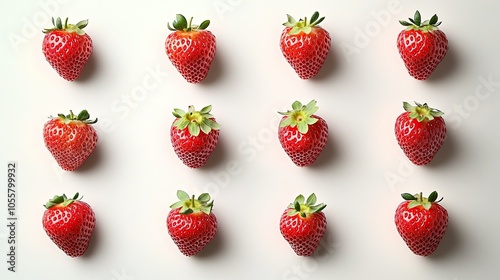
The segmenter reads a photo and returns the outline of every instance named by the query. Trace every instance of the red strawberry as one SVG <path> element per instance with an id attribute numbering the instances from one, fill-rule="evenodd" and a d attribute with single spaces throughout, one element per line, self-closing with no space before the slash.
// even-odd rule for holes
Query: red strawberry
<path id="1" fill-rule="evenodd" d="M 166 223 L 169 235 L 182 253 L 187 256 L 193 256 L 199 252 L 215 237 L 217 229 L 217 223 L 216 216 L 212 213 L 213 203 L 208 193 L 203 193 L 195 200 L 194 195 L 191 197 L 184 191 L 178 189 L 177 194 L 179 201 L 170 206 L 171 209 L 167 217 Z"/>
<path id="2" fill-rule="evenodd" d="M 446 134 L 446 127 L 444 119 L 442 118 L 443 112 L 436 109 L 431 108 L 425 103 L 422 105 L 417 102 L 415 107 L 406 102 L 402 105 L 406 111 L 397 118 L 395 125 L 395 134 L 399 145 L 408 158 L 416 165 L 424 165 L 429 163 L 434 157 L 444 142 Z"/>
<path id="3" fill-rule="evenodd" d="M 83 255 L 89 246 L 90 240 L 95 227 L 95 216 L 93 210 L 89 205 L 78 198 L 79 194 L 77 192 L 74 197 L 69 200 L 64 194 L 61 196 L 55 196 L 46 203 L 42 221 L 43 227 L 47 234 L 54 243 L 70 257 L 77 257 Z"/>
<path id="4" fill-rule="evenodd" d="M 328 126 L 325 120 L 314 114 L 318 109 L 316 105 L 316 101 L 313 100 L 304 106 L 299 101 L 295 101 L 292 105 L 293 111 L 279 112 L 283 116 L 278 129 L 278 137 L 281 144 L 286 153 L 296 165 L 301 167 L 311 165 L 317 158 L 322 151 L 326 144 L 328 136 Z"/>
<path id="5" fill-rule="evenodd" d="M 315 205 L 317 199 L 314 193 L 308 197 L 306 201 L 303 195 L 299 195 L 295 199 L 282 214 L 280 220 L 280 231 L 284 238 L 290 245 L 296 254 L 300 256 L 309 256 L 314 253 L 326 231 L 326 227 L 327 223 L 326 218 L 322 210 L 327 206 L 323 203 Z"/>
<path id="6" fill-rule="evenodd" d="M 448 49 L 448 42 L 446 36 L 438 27 L 440 23 L 436 14 L 429 20 L 421 22 L 421 14 L 417 10 L 413 19 L 409 18 L 410 22 L 400 21 L 403 26 L 407 26 L 407 28 L 399 33 L 397 40 L 397 46 L 400 54 L 410 75 L 416 79 L 421 80 L 426 80 L 432 73 L 445 56 Z"/>
<path id="7" fill-rule="evenodd" d="M 174 31 L 167 36 L 165 43 L 165 50 L 169 59 L 172 63 L 186 80 L 191 83 L 198 83 L 205 79 L 208 73 L 216 51 L 216 38 L 210 31 L 205 30 L 211 22 L 208 20 L 203 21 L 199 26 L 191 24 L 192 18 L 188 22 L 183 15 L 177 14 L 176 19 L 172 24 L 173 28 L 168 24 L 168 30 Z"/>
<path id="8" fill-rule="evenodd" d="M 405 242 L 411 251 L 417 255 L 423 256 L 427 256 L 431 254 L 436 250 L 446 231 L 448 226 L 448 214 L 445 208 L 440 205 L 436 200 L 438 196 L 437 192 L 433 191 L 428 198 L 422 197 L 422 193 L 414 195 L 405 193 L 401 196 L 406 200 L 399 205 L 395 213 L 395 222 L 398 232 Z"/>
<path id="9" fill-rule="evenodd" d="M 197 168 L 201 167 L 206 163 L 218 142 L 220 125 L 216 123 L 215 119 L 210 113 L 212 106 L 210 105 L 203 108 L 197 112 L 193 106 L 189 106 L 187 113 L 180 109 L 174 109 L 173 114 L 176 118 L 173 123 L 170 129 L 171 142 L 175 152 L 185 165 L 192 168 Z"/>
<path id="10" fill-rule="evenodd" d="M 67 17 L 63 25 L 59 17 L 54 23 L 54 19 L 52 17 L 53 28 L 43 30 L 45 34 L 42 46 L 42 49 L 46 59 L 57 72 L 60 76 L 69 81 L 76 80 L 79 76 L 87 61 L 91 55 L 93 48 L 92 41 L 89 35 L 84 32 L 83 28 L 87 26 L 89 20 L 83 20 L 75 24 L 67 24 L 68 20 Z"/>
<path id="11" fill-rule="evenodd" d="M 280 48 L 284 56 L 288 62 L 297 73 L 301 79 L 308 79 L 314 77 L 320 70 L 324 63 L 329 52 L 331 39 L 329 33 L 324 29 L 318 25 L 325 17 L 319 18 L 319 13 L 315 12 L 309 21 L 307 18 L 301 19 L 297 22 L 292 16 L 287 15 L 288 21 L 283 24 L 285 26 L 280 38 Z"/>
<path id="12" fill-rule="evenodd" d="M 45 145 L 62 169 L 69 171 L 73 171 L 83 164 L 95 148 L 98 140 L 97 131 L 90 125 L 97 122 L 97 118 L 94 120 L 89 120 L 89 114 L 86 110 L 82 110 L 78 115 L 74 115 L 71 110 L 69 115 L 58 114 L 58 117 L 53 117 L 44 125 L 43 134 Z"/>

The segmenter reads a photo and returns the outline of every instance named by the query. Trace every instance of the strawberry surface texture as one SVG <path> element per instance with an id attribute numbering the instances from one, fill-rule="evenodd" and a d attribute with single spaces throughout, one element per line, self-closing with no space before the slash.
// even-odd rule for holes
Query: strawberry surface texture
<path id="1" fill-rule="evenodd" d="M 298 195 L 294 201 L 284 211 L 281 216 L 279 225 L 281 234 L 298 256 L 309 256 L 313 254 L 318 247 L 320 242 L 326 231 L 326 227 L 327 223 L 325 214 L 321 211 L 327 206 L 322 203 L 316 205 L 316 196 L 313 192 L 307 199 L 307 201 L 303 195 Z"/>
<path id="2" fill-rule="evenodd" d="M 278 112 L 283 115 L 278 130 L 278 138 L 282 147 L 293 163 L 300 167 L 308 166 L 314 163 L 325 147 L 328 139 L 328 126 L 325 120 L 319 116 L 314 114 L 319 108 L 316 101 L 314 99 L 306 105 L 302 105 L 300 101 L 295 101 L 292 105 L 292 109 L 285 112 Z"/>
<path id="3" fill-rule="evenodd" d="M 76 116 L 71 110 L 69 115 L 60 114 L 56 117 L 51 117 L 49 121 L 44 124 L 43 133 L 44 142 L 46 147 L 55 159 L 61 168 L 67 171 L 73 171 L 79 168 L 93 152 L 97 146 L 98 138 L 97 132 L 92 125 L 98 120 L 89 120 L 90 116 L 87 110 L 83 110 Z"/>
<path id="4" fill-rule="evenodd" d="M 401 196 L 406 200 L 397 207 L 394 219 L 396 226 L 398 232 L 408 247 L 414 254 L 422 256 L 429 256 L 437 249 L 447 230 L 448 226 L 448 211 L 436 201 L 437 196 L 437 192 L 432 192 L 428 198 L 422 196 L 422 193 L 414 195 L 406 193 Z"/>
<path id="5" fill-rule="evenodd" d="M 395 134 L 399 145 L 410 161 L 416 165 L 425 165 L 430 163 L 438 152 L 445 141 L 447 131 L 445 122 L 442 116 L 443 112 L 429 107 L 426 103 L 422 104 L 416 103 L 415 107 L 406 102 L 403 105 L 405 112 L 399 115 L 396 120 L 395 127 Z"/>
<path id="6" fill-rule="evenodd" d="M 44 30 L 45 35 L 43 40 L 42 47 L 43 53 L 46 59 L 61 77 L 69 81 L 74 81 L 79 77 L 85 65 L 89 59 L 93 51 L 93 45 L 91 37 L 83 30 L 88 24 L 88 20 L 81 21 L 76 24 L 67 24 L 68 19 L 63 23 L 59 17 L 55 22 L 52 17 L 52 22 L 54 27 Z"/>
<path id="7" fill-rule="evenodd" d="M 212 213 L 213 201 L 208 193 L 203 193 L 196 200 L 194 195 L 190 197 L 186 192 L 178 189 L 177 194 L 179 201 L 171 205 L 167 218 L 166 223 L 169 234 L 181 253 L 187 256 L 192 256 L 197 254 L 211 242 L 216 235 L 218 225 L 216 216 Z"/>
<path id="8" fill-rule="evenodd" d="M 301 79 L 309 79 L 317 75 L 325 62 L 331 46 L 331 41 L 330 34 L 318 24 L 324 20 L 324 17 L 319 18 L 319 13 L 316 11 L 310 19 L 305 18 L 297 21 L 291 16 L 287 15 L 288 21 L 283 24 L 285 27 L 282 32 L 279 43 L 282 53 L 287 61 L 292 67 Z"/>
<path id="9" fill-rule="evenodd" d="M 68 199 L 64 194 L 61 196 L 54 196 L 45 206 L 46 209 L 43 215 L 42 222 L 44 230 L 52 241 L 66 254 L 71 257 L 78 257 L 83 255 L 88 249 L 92 235 L 94 231 L 96 222 L 95 215 L 90 205 L 82 201 L 78 198 L 79 194 L 77 192 L 74 197 Z"/>
<path id="10" fill-rule="evenodd" d="M 438 22 L 438 18 L 436 14 L 429 20 L 421 22 L 421 14 L 417 10 L 413 19 L 409 18 L 409 22 L 405 21 L 399 21 L 406 29 L 400 32 L 397 39 L 397 47 L 400 55 L 404 62 L 409 74 L 417 80 L 426 80 L 434 71 L 444 58 L 448 50 L 448 41 L 444 32 L 439 29 L 440 22 Z"/>
<path id="11" fill-rule="evenodd" d="M 205 20 L 199 25 L 192 25 L 192 17 L 188 22 L 183 15 L 177 14 L 176 19 L 172 24 L 172 28 L 169 23 L 168 29 L 172 31 L 167 37 L 165 41 L 165 51 L 170 61 L 187 82 L 196 84 L 204 80 L 208 74 L 216 52 L 216 38 L 213 33 L 205 29 L 210 25 L 210 20 Z"/>
<path id="12" fill-rule="evenodd" d="M 187 166 L 191 168 L 199 168 L 205 165 L 218 143 L 220 126 L 211 113 L 212 106 L 208 105 L 197 111 L 193 106 L 189 106 L 187 112 L 180 109 L 174 109 L 173 114 L 176 118 L 173 122 L 170 128 L 170 133 L 171 143 L 178 158 Z"/>

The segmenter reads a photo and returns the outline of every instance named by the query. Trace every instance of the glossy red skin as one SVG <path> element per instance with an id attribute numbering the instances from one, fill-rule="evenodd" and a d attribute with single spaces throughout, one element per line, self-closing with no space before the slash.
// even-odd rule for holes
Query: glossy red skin
<path id="1" fill-rule="evenodd" d="M 89 34 L 79 35 L 74 32 L 70 32 L 59 30 L 49 32 L 45 35 L 42 45 L 42 49 L 46 59 L 57 72 L 60 76 L 69 81 L 73 81 L 77 79 L 93 51 L 93 45 Z"/>
<path id="2" fill-rule="evenodd" d="M 217 145 L 219 136 L 219 130 L 211 130 L 209 134 L 205 134 L 201 130 L 198 136 L 194 136 L 190 134 L 187 128 L 181 130 L 172 125 L 170 129 L 170 135 L 172 146 L 179 159 L 187 166 L 191 168 L 200 168 L 206 163 Z M 211 118 L 214 122 L 215 119 Z"/>
<path id="3" fill-rule="evenodd" d="M 446 231 L 448 226 L 448 214 L 446 209 L 437 203 L 433 203 L 429 210 L 425 210 L 422 206 L 417 206 L 408 210 L 409 201 L 403 201 L 398 207 L 395 213 L 395 222 L 398 232 L 412 252 L 417 255 L 423 256 L 427 256 L 431 254 L 436 250 Z"/>
<path id="4" fill-rule="evenodd" d="M 79 121 L 72 121 L 66 125 L 60 118 L 54 118 L 45 123 L 43 131 L 43 136 L 45 144 L 48 149 L 62 169 L 69 171 L 75 170 L 82 165 L 94 150 L 97 144 L 98 138 L 96 130 L 89 124 Z"/>
<path id="5" fill-rule="evenodd" d="M 298 214 L 293 216 L 288 216 L 287 213 L 293 209 L 289 208 L 282 213 L 280 220 L 280 232 L 291 247 L 298 256 L 309 256 L 313 254 L 319 245 L 320 242 L 326 231 L 326 226 L 327 224 L 326 217 L 323 212 L 318 212 L 303 218 Z"/>
<path id="6" fill-rule="evenodd" d="M 169 235 L 182 253 L 187 256 L 193 256 L 199 252 L 215 237 L 217 230 L 217 220 L 215 215 L 211 211 L 210 215 L 200 211 L 189 214 L 183 214 L 179 213 L 180 208 L 171 209 L 167 217 L 166 223 Z"/>
<path id="7" fill-rule="evenodd" d="M 430 163 L 441 147 L 444 142 L 446 135 L 446 127 L 444 119 L 441 117 L 436 117 L 431 121 L 425 121 L 419 122 L 415 119 L 409 117 L 410 112 L 403 112 L 397 119 L 395 125 L 395 133 L 398 143 L 403 151 L 410 161 L 416 165 L 425 165 Z"/>
<path id="8" fill-rule="evenodd" d="M 70 257 L 77 257 L 83 255 L 86 251 L 90 242 L 92 234 L 95 228 L 95 214 L 89 205 L 82 201 L 75 201 L 67 206 L 63 206 L 57 205 L 45 210 L 42 220 L 43 227 L 50 239 L 63 251 Z"/>
<path id="9" fill-rule="evenodd" d="M 309 126 L 308 132 L 305 134 L 301 134 L 296 127 L 292 127 L 288 126 L 284 127 L 279 127 L 278 132 L 278 137 L 281 144 L 286 153 L 297 166 L 302 167 L 310 165 L 315 162 L 318 157 L 326 145 L 328 137 L 328 126 L 325 120 L 318 116 L 315 115 L 311 116 L 319 120 L 314 124 Z M 289 117 L 285 116 L 282 119 Z"/>
<path id="10" fill-rule="evenodd" d="M 400 54 L 410 75 L 418 80 L 425 80 L 429 77 L 446 55 L 448 48 L 448 43 L 446 35 L 440 30 L 429 31 L 413 30 L 404 30 L 399 33 L 397 40 L 397 46 Z"/>
<path id="11" fill-rule="evenodd" d="M 209 30 L 199 30 L 197 31 L 191 31 L 187 32 L 183 31 L 174 31 L 167 36 L 165 43 L 165 50 L 168 57 L 181 75 L 190 83 L 198 83 L 205 79 L 208 74 L 210 67 L 215 55 L 216 49 L 216 38 Z"/>
<path id="12" fill-rule="evenodd" d="M 302 32 L 295 35 L 289 35 L 290 27 L 286 27 L 282 32 L 280 39 L 280 48 L 285 58 L 301 79 L 309 79 L 317 75 L 325 62 L 331 46 L 330 44 L 331 40 L 329 33 L 324 29 L 320 27 L 312 27 L 312 31 L 308 34 Z"/>

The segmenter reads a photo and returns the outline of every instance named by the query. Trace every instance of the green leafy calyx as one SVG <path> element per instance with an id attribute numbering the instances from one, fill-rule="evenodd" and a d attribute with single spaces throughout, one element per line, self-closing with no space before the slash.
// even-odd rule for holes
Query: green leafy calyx
<path id="1" fill-rule="evenodd" d="M 211 130 L 218 130 L 221 126 L 213 120 L 213 117 L 210 112 L 213 106 L 209 105 L 198 111 L 195 110 L 194 106 L 188 106 L 188 113 L 180 109 L 174 109 L 173 114 L 177 119 L 174 121 L 173 126 L 180 130 L 182 130 L 187 127 L 190 134 L 194 136 L 198 136 L 201 131 L 206 134 L 210 133 Z"/>
<path id="2" fill-rule="evenodd" d="M 436 191 L 432 191 L 428 198 L 423 196 L 422 192 L 419 193 L 414 195 L 408 193 L 404 193 L 400 195 L 406 200 L 411 202 L 408 203 L 408 209 L 410 209 L 418 206 L 422 206 L 424 209 L 429 210 L 432 206 L 433 203 L 438 203 L 444 198 L 442 198 L 438 201 L 435 200 L 439 197 Z"/>
<path id="3" fill-rule="evenodd" d="M 289 32 L 290 35 L 296 35 L 302 32 L 306 34 L 308 34 L 312 31 L 313 27 L 315 27 L 324 20 L 325 17 L 323 17 L 319 18 L 319 12 L 315 11 L 309 20 L 306 16 L 304 19 L 299 19 L 299 21 L 296 21 L 292 16 L 287 14 L 287 22 L 283 23 L 284 26 L 289 27 L 291 28 Z"/>
<path id="4" fill-rule="evenodd" d="M 415 101 L 416 106 L 413 106 L 407 102 L 403 102 L 403 107 L 408 113 L 409 111 L 409 117 L 413 119 L 415 119 L 420 122 L 425 121 L 430 121 L 434 119 L 435 117 L 439 117 L 445 114 L 441 111 L 437 109 L 431 108 L 426 104 L 428 103 L 420 104 L 416 102 Z"/>
<path id="5" fill-rule="evenodd" d="M 81 199 L 80 197 L 79 199 L 79 194 L 78 192 L 71 198 L 66 198 L 68 197 L 64 194 L 60 196 L 56 195 L 45 204 L 44 207 L 47 209 L 49 209 L 56 206 L 59 207 L 65 207 L 71 204 L 76 201 Z"/>
<path id="6" fill-rule="evenodd" d="M 409 21 L 400 20 L 399 23 L 408 28 L 405 30 L 412 30 L 410 29 L 425 31 L 431 31 L 439 29 L 438 27 L 441 23 L 442 22 L 438 22 L 438 17 L 435 13 L 430 20 L 427 20 L 422 22 L 420 12 L 417 10 L 414 15 L 414 18 L 408 18 Z"/>
<path id="7" fill-rule="evenodd" d="M 64 23 L 62 22 L 61 18 L 58 17 L 55 21 L 53 17 L 52 20 L 53 28 L 44 29 L 42 32 L 46 34 L 56 30 L 60 30 L 65 31 L 71 33 L 73 32 L 79 35 L 83 35 L 86 33 L 82 30 L 88 25 L 88 20 L 82 20 L 75 24 L 68 24 L 68 18 L 65 19 Z"/>
<path id="8" fill-rule="evenodd" d="M 64 122 L 66 124 L 68 124 L 73 121 L 78 121 L 82 122 L 86 124 L 94 124 L 98 121 L 97 117 L 94 121 L 90 119 L 90 115 L 87 110 L 83 109 L 78 115 L 75 115 L 70 109 L 70 113 L 67 115 L 62 114 L 58 114 L 57 117 L 54 117 L 50 116 L 50 118 L 57 118 Z"/>
<path id="9" fill-rule="evenodd" d="M 277 112 L 288 117 L 282 119 L 280 123 L 280 127 L 284 127 L 288 126 L 292 127 L 296 127 L 300 133 L 305 134 L 308 132 L 308 127 L 319 120 L 312 115 L 319 109 L 316 101 L 312 100 L 306 105 L 302 105 L 302 103 L 296 100 L 292 105 L 292 109 L 285 112 Z"/>
<path id="10" fill-rule="evenodd" d="M 200 194 L 196 200 L 194 195 L 190 196 L 184 191 L 178 189 L 177 193 L 177 197 L 179 201 L 171 205 L 170 208 L 175 209 L 180 208 L 179 213 L 184 214 L 189 214 L 193 213 L 202 212 L 208 215 L 211 213 L 213 206 L 213 201 L 208 193 L 204 193 Z"/>
<path id="11" fill-rule="evenodd" d="M 312 193 L 307 199 L 302 195 L 298 195 L 295 199 L 293 203 L 288 205 L 289 210 L 287 213 L 288 216 L 293 216 L 299 214 L 303 219 L 315 213 L 321 212 L 326 206 L 324 203 L 316 204 L 317 200 L 316 194 Z"/>
<path id="12" fill-rule="evenodd" d="M 182 31 L 186 32 L 204 30 L 209 26 L 210 22 L 210 20 L 204 20 L 201 24 L 197 25 L 193 25 L 192 22 L 192 16 L 189 21 L 181 14 L 177 14 L 176 16 L 176 20 L 172 21 L 172 27 L 169 22 L 167 25 L 168 29 L 172 31 Z"/>

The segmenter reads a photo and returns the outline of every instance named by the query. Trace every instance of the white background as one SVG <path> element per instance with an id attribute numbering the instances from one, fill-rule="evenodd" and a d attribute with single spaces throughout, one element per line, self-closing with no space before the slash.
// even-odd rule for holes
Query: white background
<path id="1" fill-rule="evenodd" d="M 219 0 L 197 1 L 109 1 L 39 0 L 35 1 L 2 1 L 0 12 L 1 83 L 0 148 L 1 177 L 0 204 L 0 273 L 2 279 L 71 279 L 139 280 L 181 277 L 185 279 L 327 279 L 494 279 L 500 255 L 499 234 L 498 173 L 499 151 L 496 139 L 500 129 L 497 123 L 500 87 L 498 24 L 495 20 L 499 5 L 494 1 L 481 0 L 472 2 L 387 0 L 353 1 L 275 1 Z M 436 252 L 431 257 L 419 257 L 410 252 L 396 231 L 392 216 L 404 192 L 428 194 L 436 189 L 450 215 L 449 229 Z M 168 25 L 179 12 L 197 22 L 211 18 L 210 30 L 217 36 L 217 53 L 208 77 L 200 84 L 188 84 L 169 62 L 163 47 Z M 72 195 L 78 191 L 96 212 L 97 226 L 89 249 L 84 257 L 70 259 L 49 240 L 42 227 L 43 204 L 56 193 Z M 412 166 L 397 145 L 393 130 L 395 119 L 402 111 L 402 101 L 425 102 L 444 111 L 449 133 L 443 147 L 430 165 L 423 167 Z M 165 220 L 178 188 L 197 195 L 208 190 L 215 199 L 214 211 L 220 224 L 217 236 L 198 256 L 187 258 L 180 253 L 168 235 Z M 397 21 L 412 16 L 417 8 L 426 20 L 437 12 L 449 41 L 449 53 L 428 81 L 417 81 L 408 75 L 396 48 L 396 38 L 402 27 Z M 277 139 L 278 111 L 288 110 L 295 99 L 307 104 L 312 98 L 318 101 L 318 113 L 329 123 L 329 142 L 317 162 L 308 168 L 297 168 L 284 153 Z M 70 111 L 88 110 L 97 123 L 99 142 L 96 150 L 78 172 L 63 172 L 43 145 L 42 128 L 49 116 Z M 317 11 L 326 18 L 321 25 L 332 34 L 332 50 L 318 77 L 301 81 L 280 53 L 278 42 L 287 13 L 298 19 Z M 199 109 L 209 104 L 222 127 L 219 145 L 205 167 L 195 170 L 185 167 L 172 151 L 168 131 L 173 118 L 171 110 L 192 105 Z M 87 32 L 94 41 L 94 51 L 79 80 L 67 83 L 47 64 L 41 50 L 42 29 L 50 26 L 50 16 L 69 17 L 71 23 L 88 18 Z M 279 232 L 279 217 L 286 206 L 300 193 L 306 196 L 313 192 L 326 204 L 327 233 L 317 254 L 308 258 L 296 256 Z M 17 211 L 17 273 L 7 271 L 7 164 L 8 160 L 18 162 Z"/>

